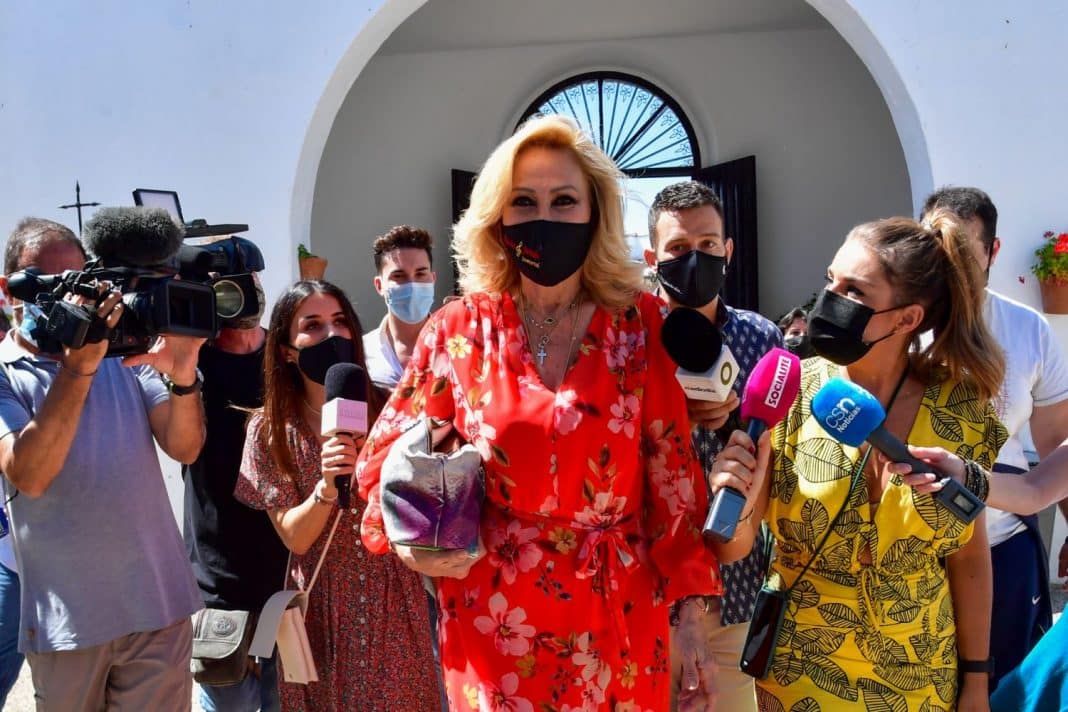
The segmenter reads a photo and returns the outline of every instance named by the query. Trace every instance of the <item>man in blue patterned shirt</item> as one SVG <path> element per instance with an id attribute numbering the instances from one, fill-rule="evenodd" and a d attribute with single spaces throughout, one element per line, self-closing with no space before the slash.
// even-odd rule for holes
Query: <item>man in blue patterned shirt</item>
<path id="1" fill-rule="evenodd" d="M 773 322 L 754 312 L 729 307 L 719 296 L 733 252 L 733 240 L 725 235 L 722 204 L 717 195 L 702 183 L 687 181 L 665 187 L 653 200 L 649 217 L 650 249 L 645 251 L 646 264 L 656 269 L 661 294 L 672 309 L 681 306 L 697 309 L 719 327 L 725 344 L 739 364 L 738 377 L 728 398 L 723 401 L 688 400 L 694 448 L 703 467 L 711 498 L 720 487 L 709 479 L 715 457 L 721 451 L 733 430 L 740 427 L 738 411 L 741 393 L 753 367 L 770 348 L 782 345 L 781 332 Z M 720 566 L 726 594 L 722 597 L 690 597 L 678 603 L 672 612 L 673 630 L 672 662 L 673 703 L 688 706 L 715 692 L 717 708 L 734 711 L 756 710 L 753 679 L 740 671 L 738 665 L 754 603 L 768 567 L 762 531 L 749 555 L 736 563 Z M 674 640 L 700 640 L 702 644 L 677 647 L 698 650 L 698 660 L 680 660 Z"/>

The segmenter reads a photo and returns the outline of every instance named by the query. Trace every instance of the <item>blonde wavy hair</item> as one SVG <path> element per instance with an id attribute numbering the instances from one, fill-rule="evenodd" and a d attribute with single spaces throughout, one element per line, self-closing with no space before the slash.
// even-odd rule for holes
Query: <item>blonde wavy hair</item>
<path id="1" fill-rule="evenodd" d="M 590 218 L 596 222 L 590 251 L 581 269 L 581 284 L 596 303 L 606 308 L 624 308 L 634 304 L 642 286 L 640 265 L 631 262 L 623 231 L 623 204 L 620 183 L 622 175 L 610 158 L 569 118 L 558 116 L 533 117 L 493 151 L 483 166 L 475 182 L 468 208 L 454 227 L 453 250 L 459 269 L 459 286 L 464 294 L 479 292 L 498 294 L 518 288 L 520 273 L 501 244 L 501 221 L 504 208 L 511 196 L 514 165 L 517 157 L 526 149 L 539 147 L 569 151 L 576 159 L 588 181 L 590 193 L 594 203 Z"/>

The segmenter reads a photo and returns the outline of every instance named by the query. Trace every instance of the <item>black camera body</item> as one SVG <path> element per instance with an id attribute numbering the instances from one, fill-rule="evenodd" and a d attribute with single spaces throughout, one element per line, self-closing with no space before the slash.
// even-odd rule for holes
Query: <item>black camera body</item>
<path id="1" fill-rule="evenodd" d="M 221 327 L 261 310 L 260 298 L 252 272 L 245 272 L 248 252 L 253 251 L 260 261 L 248 266 L 262 270 L 262 257 L 252 243 L 242 238 L 231 238 L 202 247 L 183 246 L 166 262 L 148 267 L 124 264 L 113 258 L 91 260 L 82 271 L 68 271 L 58 275 L 40 275 L 31 269 L 14 273 L 8 278 L 12 296 L 36 304 L 43 314 L 37 321 L 32 334 L 42 352 L 56 353 L 65 348 L 77 348 L 106 339 L 109 343 L 107 357 L 146 353 L 161 333 L 212 339 Z M 118 323 L 111 331 L 95 311 L 110 290 L 119 290 L 124 308 Z M 64 300 L 69 293 L 90 299 L 88 304 L 77 304 Z"/>

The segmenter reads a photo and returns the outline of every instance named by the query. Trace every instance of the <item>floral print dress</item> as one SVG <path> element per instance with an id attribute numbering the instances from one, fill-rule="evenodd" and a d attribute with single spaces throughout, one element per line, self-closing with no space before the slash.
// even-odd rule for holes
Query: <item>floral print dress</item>
<path id="1" fill-rule="evenodd" d="M 440 707 L 440 694 L 432 651 L 427 600 L 420 578 L 393 556 L 372 556 L 365 551 L 358 533 L 363 504 L 354 496 L 351 509 L 344 510 L 308 602 L 305 624 L 319 680 L 306 685 L 280 682 L 281 709 L 288 711 L 306 710 L 417 711 L 437 711 Z M 286 434 L 296 465 L 295 481 L 278 470 L 264 442 L 265 420 L 258 412 L 250 419 L 235 497 L 250 507 L 261 509 L 291 508 L 306 500 L 321 477 L 319 438 L 301 419 L 286 425 Z M 307 588 L 337 514 L 335 509 L 318 539 L 303 556 L 292 555 L 287 576 L 287 588 Z"/>
<path id="2" fill-rule="evenodd" d="M 708 504 L 692 452 L 684 397 L 659 338 L 664 306 L 652 296 L 642 295 L 637 305 L 615 313 L 598 307 L 576 351 L 575 360 L 555 393 L 542 384 L 512 298 L 475 295 L 450 303 L 434 315 L 422 333 L 407 370 L 371 434 L 357 467 L 361 494 L 370 501 L 363 520 L 363 538 L 370 551 L 386 552 L 378 487 L 381 464 L 390 444 L 419 413 L 450 419 L 484 458 L 487 495 L 482 510 L 481 537 L 488 552 L 463 579 L 437 578 L 441 656 L 450 709 L 518 712 L 584 710 L 664 710 L 669 703 L 668 603 L 684 595 L 721 593 L 717 563 L 699 533 Z"/>

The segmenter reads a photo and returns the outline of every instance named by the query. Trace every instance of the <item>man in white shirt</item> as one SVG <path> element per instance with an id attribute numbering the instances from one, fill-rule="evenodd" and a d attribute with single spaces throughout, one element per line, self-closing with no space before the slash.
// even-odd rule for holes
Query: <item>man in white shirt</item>
<path id="1" fill-rule="evenodd" d="M 987 324 L 1006 354 L 1006 373 L 995 407 L 1010 436 L 998 455 L 995 471 L 1021 473 L 1029 469 L 1019 431 L 1029 423 L 1033 442 L 1042 459 L 1068 438 L 1068 363 L 1046 318 L 1033 309 L 986 288 L 984 313 Z M 1048 576 L 1048 556 L 1037 530 L 1037 519 L 988 508 L 986 520 L 994 577 L 991 655 L 994 659 L 991 692 L 1004 675 L 1017 666 L 1052 623 Z M 926 216 L 940 208 L 948 209 L 963 221 L 974 256 L 988 276 L 1000 248 L 1000 240 L 996 237 L 997 209 L 984 191 L 969 187 L 943 187 L 927 198 L 922 215 Z M 1060 503 L 1061 511 L 1068 516 L 1068 499 Z"/>
<path id="2" fill-rule="evenodd" d="M 425 230 L 403 225 L 394 227 L 374 241 L 374 257 L 377 274 L 374 279 L 375 290 L 385 299 L 388 311 L 379 326 L 363 336 L 364 351 L 371 380 L 377 385 L 391 391 L 400 379 L 414 348 L 418 336 L 432 309 L 436 277 L 432 265 L 432 236 Z"/>

